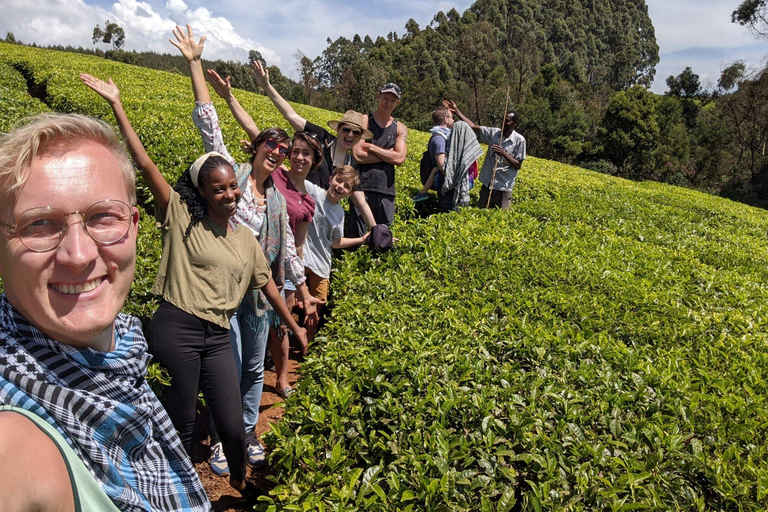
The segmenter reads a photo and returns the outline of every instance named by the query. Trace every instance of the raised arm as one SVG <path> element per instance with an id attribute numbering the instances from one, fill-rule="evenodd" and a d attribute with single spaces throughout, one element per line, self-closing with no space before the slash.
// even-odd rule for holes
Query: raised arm
<path id="1" fill-rule="evenodd" d="M 177 41 L 169 40 L 172 44 L 180 50 L 184 58 L 188 62 L 195 100 L 195 104 L 192 115 L 193 121 L 199 132 L 206 152 L 216 151 L 220 153 L 235 167 L 236 162 L 225 145 L 219 124 L 217 113 L 206 84 L 202 66 L 201 58 L 204 46 L 205 37 L 200 38 L 199 42 L 195 42 L 191 27 L 187 25 L 187 35 L 177 25 L 173 32 Z"/>
<path id="2" fill-rule="evenodd" d="M 458 108 L 455 102 L 451 100 L 443 100 L 443 106 L 447 108 L 455 115 L 459 117 L 462 121 L 466 122 L 475 133 L 479 133 L 481 127 L 473 122 L 462 113 Z"/>
<path id="3" fill-rule="evenodd" d="M 305 130 L 306 120 L 297 114 L 293 108 L 289 104 L 276 90 L 269 81 L 269 74 L 268 70 L 259 60 L 255 60 L 252 66 L 255 79 L 257 83 L 264 91 L 267 96 L 273 103 L 283 117 L 287 120 L 294 130 L 299 131 Z"/>
<path id="4" fill-rule="evenodd" d="M 206 73 L 209 82 L 220 97 L 225 100 L 231 112 L 239 124 L 247 134 L 250 141 L 254 141 L 260 132 L 254 120 L 239 103 L 232 91 L 231 84 L 231 78 L 228 76 L 225 81 L 214 69 L 208 69 Z"/>
<path id="5" fill-rule="evenodd" d="M 80 73 L 80 77 L 87 86 L 109 102 L 114 114 L 121 132 L 133 157 L 135 163 L 141 172 L 159 208 L 164 212 L 167 208 L 170 197 L 171 188 L 149 156 L 127 117 L 121 102 L 119 90 L 110 77 L 108 83 L 85 73 Z"/>
<path id="6" fill-rule="evenodd" d="M 352 150 L 353 156 L 358 163 L 365 164 L 370 164 L 380 162 L 385 162 L 393 165 L 400 166 L 405 162 L 407 154 L 407 147 L 408 129 L 402 122 L 398 122 L 397 127 L 397 133 L 395 143 L 393 149 L 384 149 L 368 142 L 362 141 L 355 145 Z M 366 119 L 364 128 L 367 128 L 367 117 Z"/>
<path id="7" fill-rule="evenodd" d="M 201 37 L 199 42 L 195 42 L 192 30 L 189 24 L 186 24 L 187 34 L 185 35 L 182 29 L 177 25 L 173 31 L 176 41 L 169 39 L 170 43 L 179 49 L 189 66 L 195 100 L 204 103 L 211 103 L 211 98 L 208 89 L 206 85 L 202 65 L 201 57 L 204 46 L 205 36 Z"/>
<path id="8" fill-rule="evenodd" d="M 40 428 L 23 414 L 9 411 L 0 411 L 0 494 L 3 498 L 3 511 L 27 511 L 44 510 L 50 512 L 67 512 L 76 510 L 68 464 L 62 456 L 60 450 L 45 431 Z"/>

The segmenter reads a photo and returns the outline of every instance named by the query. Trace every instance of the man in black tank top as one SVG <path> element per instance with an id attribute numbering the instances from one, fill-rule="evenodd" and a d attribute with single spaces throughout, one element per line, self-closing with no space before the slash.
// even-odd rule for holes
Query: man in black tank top
<path id="1" fill-rule="evenodd" d="M 392 117 L 392 113 L 399 103 L 402 92 L 401 88 L 393 83 L 388 83 L 383 86 L 378 94 L 378 109 L 367 116 L 365 128 L 373 132 L 373 139 L 369 141 L 362 141 L 353 148 L 353 155 L 359 164 L 359 170 L 361 181 L 358 194 L 363 193 L 377 223 L 389 225 L 394 217 L 395 179 L 395 167 L 403 164 L 406 158 L 408 130 L 402 122 L 398 122 Z M 349 217 L 349 237 L 361 237 L 366 231 L 366 227 L 356 208 L 352 206 Z"/>

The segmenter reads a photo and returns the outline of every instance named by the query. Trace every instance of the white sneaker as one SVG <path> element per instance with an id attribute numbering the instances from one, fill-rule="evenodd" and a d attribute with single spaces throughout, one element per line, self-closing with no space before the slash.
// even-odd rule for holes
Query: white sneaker
<path id="1" fill-rule="evenodd" d="M 226 476 L 230 474 L 227 461 L 223 451 L 222 445 L 221 441 L 212 447 L 209 461 L 213 472 L 220 476 Z"/>
<path id="2" fill-rule="evenodd" d="M 263 468 L 267 466 L 266 455 L 263 446 L 253 433 L 246 435 L 247 455 L 248 464 L 256 468 Z"/>

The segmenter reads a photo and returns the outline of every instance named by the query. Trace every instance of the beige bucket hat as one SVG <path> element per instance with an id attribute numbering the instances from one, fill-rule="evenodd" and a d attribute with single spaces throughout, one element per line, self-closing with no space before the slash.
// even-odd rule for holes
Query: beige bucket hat
<path id="1" fill-rule="evenodd" d="M 373 138 L 373 132 L 363 128 L 363 124 L 365 121 L 365 115 L 353 110 L 347 110 L 341 119 L 337 120 L 332 120 L 327 123 L 330 128 L 338 133 L 338 129 L 339 125 L 350 125 L 358 127 L 362 130 L 362 140 L 368 140 Z"/>

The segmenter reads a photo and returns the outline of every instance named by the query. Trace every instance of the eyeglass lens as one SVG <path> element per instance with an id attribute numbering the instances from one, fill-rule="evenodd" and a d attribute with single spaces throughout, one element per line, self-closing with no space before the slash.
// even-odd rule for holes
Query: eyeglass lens
<path id="1" fill-rule="evenodd" d="M 350 133 L 354 135 L 355 136 L 361 135 L 362 131 L 361 130 L 353 129 L 348 127 L 345 127 L 341 128 L 342 133 L 348 134 Z"/>
<path id="2" fill-rule="evenodd" d="M 268 151 L 273 151 L 278 148 L 280 155 L 284 158 L 288 156 L 289 152 L 289 148 L 282 146 L 277 142 L 271 139 L 266 139 L 265 146 Z"/>
<path id="3" fill-rule="evenodd" d="M 19 215 L 14 228 L 22 243 L 30 250 L 36 252 L 43 252 L 51 250 L 58 246 L 65 235 L 70 225 L 66 220 L 70 215 L 80 215 L 85 231 L 95 242 L 104 245 L 116 243 L 126 235 L 131 223 L 132 214 L 131 207 L 121 201 L 115 200 L 105 200 L 93 204 L 84 212 L 72 212 L 65 214 L 55 208 L 47 207 L 38 207 L 26 210 Z"/>

